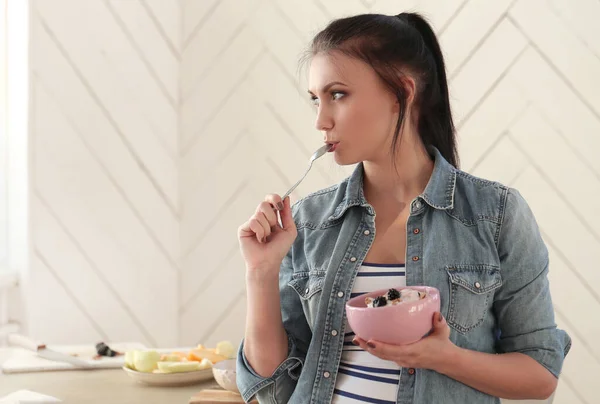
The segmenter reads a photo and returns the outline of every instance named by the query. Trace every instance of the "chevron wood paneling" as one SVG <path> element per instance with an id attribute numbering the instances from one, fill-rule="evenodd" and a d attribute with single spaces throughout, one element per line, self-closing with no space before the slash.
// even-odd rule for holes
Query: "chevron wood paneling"
<path id="1" fill-rule="evenodd" d="M 314 113 L 306 95 L 306 70 L 298 70 L 298 60 L 312 36 L 332 18 L 366 12 L 396 14 L 406 10 L 422 11 L 433 23 L 446 56 L 463 170 L 519 188 L 532 207 L 551 253 L 551 281 L 558 325 L 568 330 L 575 340 L 553 403 L 597 403 L 592 377 L 600 373 L 599 327 L 590 314 L 600 311 L 600 280 L 595 270 L 600 242 L 600 163 L 598 159 L 600 123 L 600 53 L 598 19 L 600 4 L 594 0 L 454 0 L 450 1 L 336 0 L 183 0 L 172 2 L 157 0 L 32 1 L 32 138 L 34 243 L 33 286 L 47 304 L 31 307 L 36 333 L 54 340 L 133 339 L 153 345 L 212 343 L 225 338 L 238 343 L 243 334 L 245 313 L 244 266 L 238 251 L 236 230 L 267 192 L 282 193 L 302 175 L 309 156 L 322 142 L 314 126 Z M 318 161 L 310 175 L 293 195 L 293 200 L 346 177 L 353 167 L 337 167 L 329 156 Z M 61 334 L 55 323 L 70 332 Z"/>
<path id="2" fill-rule="evenodd" d="M 178 344 L 178 291 L 180 211 L 178 157 L 180 10 L 177 2 L 145 1 L 89 1 L 55 0 L 31 2 L 32 144 L 32 232 L 35 258 L 31 270 L 33 280 L 53 278 L 52 282 L 32 282 L 33 303 L 29 305 L 31 334 L 57 342 L 88 342 L 92 340 L 139 340 L 149 346 Z"/>

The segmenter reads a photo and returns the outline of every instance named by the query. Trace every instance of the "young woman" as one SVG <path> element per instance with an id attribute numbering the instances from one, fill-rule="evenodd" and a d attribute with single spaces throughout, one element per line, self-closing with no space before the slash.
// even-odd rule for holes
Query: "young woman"
<path id="1" fill-rule="evenodd" d="M 532 212 L 517 190 L 460 171 L 443 57 L 433 30 L 420 15 L 404 12 L 398 16 L 360 15 L 333 21 L 314 38 L 310 50 L 309 92 L 317 111 L 316 125 L 339 165 L 359 163 L 353 174 L 342 183 L 309 195 L 293 206 L 278 196 L 269 194 L 239 231 L 240 248 L 246 263 L 248 307 L 245 338 L 238 355 L 238 385 L 246 401 L 256 395 L 260 402 L 271 403 L 499 403 L 499 397 L 513 399 L 544 399 L 553 393 L 571 339 L 555 325 L 548 281 L 548 254 Z M 432 332 L 420 341 L 405 347 L 358 339 L 347 326 L 344 306 L 350 296 L 402 284 L 434 286 L 441 291 L 441 312 L 434 315 Z"/>

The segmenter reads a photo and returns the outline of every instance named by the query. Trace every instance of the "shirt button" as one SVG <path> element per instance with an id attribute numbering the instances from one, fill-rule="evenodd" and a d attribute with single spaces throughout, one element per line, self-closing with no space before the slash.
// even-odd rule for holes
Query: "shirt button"
<path id="1" fill-rule="evenodd" d="M 369 230 L 365 230 L 364 233 L 364 235 L 368 236 L 369 234 L 370 236 L 370 231 Z"/>
<path id="2" fill-rule="evenodd" d="M 340 292 L 342 291 L 338 292 L 337 296 L 341 298 L 344 296 L 344 292 Z"/>
<path id="3" fill-rule="evenodd" d="M 358 259 L 355 257 L 351 257 L 350 260 L 352 262 L 354 262 Z"/>
<path id="4" fill-rule="evenodd" d="M 331 335 L 335 337 L 335 335 L 336 337 L 338 333 L 337 330 L 332 330 L 331 333 Z"/>
<path id="5" fill-rule="evenodd" d="M 305 291 L 305 294 L 308 294 L 309 293 L 309 289 L 308 287 Z"/>
<path id="6" fill-rule="evenodd" d="M 412 260 L 416 262 L 417 261 L 420 259 L 418 256 L 414 256 L 413 258 L 412 256 Z"/>
<path id="7" fill-rule="evenodd" d="M 414 234 L 418 234 L 420 233 L 420 229 L 419 228 L 415 228 L 413 231 Z"/>
<path id="8" fill-rule="evenodd" d="M 408 371 L 408 372 L 410 375 L 414 375 L 415 371 L 415 370 L 414 368 L 410 368 Z"/>
<path id="9" fill-rule="evenodd" d="M 323 375 L 325 378 L 329 378 L 330 376 L 330 372 L 327 372 L 327 371 L 323 373 Z"/>
<path id="10" fill-rule="evenodd" d="M 480 282 L 475 282 L 475 287 L 479 289 L 481 286 Z"/>

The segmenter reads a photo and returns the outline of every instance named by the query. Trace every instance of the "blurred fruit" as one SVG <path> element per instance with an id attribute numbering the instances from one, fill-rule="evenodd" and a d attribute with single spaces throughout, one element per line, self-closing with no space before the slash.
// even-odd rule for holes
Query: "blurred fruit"
<path id="1" fill-rule="evenodd" d="M 183 352 L 172 352 L 171 355 L 175 355 L 179 357 L 180 359 L 181 360 L 185 358 L 186 358 L 187 354 Z"/>
<path id="2" fill-rule="evenodd" d="M 229 359 L 234 358 L 236 354 L 236 348 L 228 341 L 222 341 L 217 344 L 216 348 L 207 348 L 201 344 L 188 352 L 173 352 L 160 354 L 154 350 L 141 350 L 127 351 L 125 354 L 125 367 L 141 372 L 162 374 L 163 373 L 173 373 L 199 370 L 211 368 L 213 364 Z"/>
<path id="3" fill-rule="evenodd" d="M 168 367 L 172 364 L 177 363 L 181 363 L 183 362 L 175 361 L 159 361 L 157 364 L 159 370 L 163 372 L 168 372 Z M 192 362 L 187 362 L 190 363 Z"/>
<path id="4" fill-rule="evenodd" d="M 192 361 L 202 361 L 203 358 L 196 355 L 195 350 L 193 350 L 189 352 L 186 358 L 187 360 Z"/>
<path id="5" fill-rule="evenodd" d="M 127 351 L 125 354 L 125 366 L 131 369 L 135 370 L 134 363 L 134 356 L 136 351 Z"/>
<path id="6" fill-rule="evenodd" d="M 212 368 L 212 362 L 211 362 L 207 359 L 203 359 L 200 364 L 199 366 L 201 370 L 203 369 L 207 369 Z"/>
<path id="7" fill-rule="evenodd" d="M 224 356 L 229 359 L 231 359 L 235 357 L 236 353 L 236 348 L 228 341 L 222 341 L 217 344 L 215 352 L 216 354 Z"/>
<path id="8" fill-rule="evenodd" d="M 181 357 L 175 354 L 162 354 L 160 360 L 162 362 L 180 362 L 181 358 Z"/>
<path id="9" fill-rule="evenodd" d="M 200 370 L 200 362 L 189 362 L 185 363 L 181 362 L 175 362 L 166 365 L 164 371 L 168 373 L 174 373 L 194 371 Z"/>
<path id="10" fill-rule="evenodd" d="M 224 360 L 229 359 L 222 355 L 217 354 L 211 350 L 203 349 L 192 349 L 189 354 L 188 358 L 194 358 L 197 360 L 207 359 L 214 364 Z"/>
<path id="11" fill-rule="evenodd" d="M 134 356 L 134 367 L 136 371 L 149 373 L 157 368 L 157 364 L 160 360 L 160 354 L 153 350 L 148 351 L 135 351 Z"/>

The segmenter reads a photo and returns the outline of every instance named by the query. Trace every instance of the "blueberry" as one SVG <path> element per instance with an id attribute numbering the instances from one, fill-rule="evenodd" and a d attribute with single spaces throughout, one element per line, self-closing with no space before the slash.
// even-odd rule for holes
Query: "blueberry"
<path id="1" fill-rule="evenodd" d="M 387 302 L 386 298 L 383 296 L 379 296 L 373 300 L 373 307 L 381 307 L 386 306 Z"/>
<path id="2" fill-rule="evenodd" d="M 112 350 L 109 346 L 102 342 L 96 344 L 96 350 L 98 355 L 103 356 L 113 357 L 117 355 L 119 353 L 117 352 Z"/>
<path id="3" fill-rule="evenodd" d="M 388 290 L 387 296 L 388 300 L 394 300 L 398 298 L 400 298 L 400 292 L 397 290 L 393 288 Z"/>

